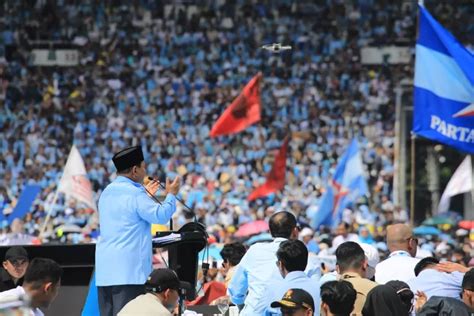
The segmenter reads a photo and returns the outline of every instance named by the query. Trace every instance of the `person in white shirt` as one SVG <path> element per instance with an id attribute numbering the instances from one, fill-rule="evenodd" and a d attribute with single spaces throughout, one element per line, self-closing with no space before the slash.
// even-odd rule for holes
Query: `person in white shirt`
<path id="1" fill-rule="evenodd" d="M 415 258 L 417 249 L 418 240 L 413 236 L 411 226 L 404 224 L 395 224 L 387 227 L 387 244 L 390 251 L 389 257 L 385 260 L 376 265 L 375 281 L 380 284 L 384 284 L 392 280 L 398 280 L 406 282 L 415 277 L 414 269 L 419 260 Z"/>
<path id="2" fill-rule="evenodd" d="M 23 285 L 10 290 L 6 291 L 0 293 L 0 301 L 18 300 L 19 299 L 29 302 L 32 316 L 42 316 L 44 315 L 40 308 L 48 308 L 51 303 L 55 300 L 59 291 L 62 273 L 62 268 L 54 261 L 50 259 L 40 258 L 36 258 L 31 261 L 24 277 Z"/>
<path id="3" fill-rule="evenodd" d="M 332 248 L 335 249 L 341 244 L 347 241 L 351 241 L 359 243 L 360 241 L 358 235 L 353 233 L 349 233 L 350 226 L 349 224 L 345 222 L 341 222 L 337 227 L 336 231 L 336 235 L 337 235 L 332 242 Z"/>

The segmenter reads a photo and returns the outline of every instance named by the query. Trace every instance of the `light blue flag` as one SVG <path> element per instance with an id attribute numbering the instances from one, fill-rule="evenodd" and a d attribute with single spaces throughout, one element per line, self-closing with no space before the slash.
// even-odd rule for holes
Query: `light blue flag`
<path id="1" fill-rule="evenodd" d="M 355 202 L 360 196 L 369 195 L 368 187 L 366 181 L 361 157 L 357 140 L 354 138 L 346 151 L 341 157 L 336 168 L 331 185 L 326 188 L 326 191 L 322 197 L 319 209 L 312 221 L 312 226 L 317 229 L 320 225 L 333 226 L 341 221 L 344 208 Z"/>
<path id="2" fill-rule="evenodd" d="M 419 30 L 419 37 L 417 41 L 414 86 L 414 108 L 413 131 L 417 134 L 432 140 L 440 142 L 470 154 L 474 154 L 474 55 L 465 48 L 422 7 L 419 7 L 420 11 Z"/>
<path id="3" fill-rule="evenodd" d="M 333 221 L 332 222 L 332 217 L 334 206 L 334 192 L 332 186 L 328 185 L 323 195 L 320 200 L 318 211 L 315 214 L 311 221 L 311 225 L 314 229 L 318 229 L 318 227 L 322 225 L 327 226 L 331 226 Z"/>

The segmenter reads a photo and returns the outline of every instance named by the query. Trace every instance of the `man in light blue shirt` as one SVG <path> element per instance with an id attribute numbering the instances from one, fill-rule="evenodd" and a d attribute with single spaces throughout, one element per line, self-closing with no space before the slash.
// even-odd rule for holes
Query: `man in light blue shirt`
<path id="1" fill-rule="evenodd" d="M 288 212 L 283 211 L 275 214 L 270 218 L 269 224 L 270 232 L 274 240 L 269 243 L 258 243 L 250 247 L 237 267 L 228 288 L 228 293 L 232 302 L 237 305 L 245 304 L 239 316 L 250 316 L 263 315 L 266 307 L 263 298 L 265 294 L 265 290 L 268 283 L 275 280 L 283 280 L 275 263 L 277 260 L 276 253 L 279 248 L 280 243 L 289 239 L 297 239 L 299 233 L 295 216 Z M 318 284 L 320 273 L 320 263 L 316 256 L 309 256 L 305 273 L 314 280 L 315 284 Z"/>
<path id="2" fill-rule="evenodd" d="M 450 273 L 438 271 L 437 266 L 439 260 L 433 257 L 428 257 L 421 260 L 415 267 L 414 272 L 416 277 L 409 280 L 407 283 L 414 294 L 422 290 L 426 295 L 428 299 L 433 296 L 449 297 L 457 299 L 460 299 L 460 293 L 462 290 L 462 281 L 465 274 L 457 271 L 455 271 Z"/>
<path id="3" fill-rule="evenodd" d="M 312 297 L 314 302 L 315 310 L 313 310 L 313 315 L 319 315 L 319 309 L 320 291 L 319 284 L 307 276 L 304 272 L 306 268 L 308 260 L 308 251 L 304 243 L 298 240 L 288 240 L 281 243 L 277 252 L 277 260 L 276 264 L 281 274 L 284 279 L 272 281 L 268 283 L 263 300 L 263 304 L 265 305 L 265 315 L 281 315 L 281 311 L 270 306 L 272 302 L 277 300 L 283 296 L 288 289 L 302 289 L 309 293 Z"/>
<path id="4" fill-rule="evenodd" d="M 176 209 L 176 201 L 175 196 L 179 190 L 179 177 L 171 183 L 167 178 L 166 189 L 167 196 L 161 206 L 147 194 L 153 195 L 157 191 L 159 184 L 156 180 L 151 182 L 145 188 L 142 184 L 146 173 L 146 168 L 141 147 L 137 146 L 125 149 L 114 155 L 113 162 L 117 169 L 117 178 L 105 188 L 100 197 L 98 206 L 100 226 L 100 235 L 96 247 L 96 283 L 98 287 L 99 304 L 101 316 L 116 315 L 128 302 L 144 292 L 144 285 L 152 269 L 152 246 L 151 223 L 158 223 L 163 224 L 169 221 Z"/>

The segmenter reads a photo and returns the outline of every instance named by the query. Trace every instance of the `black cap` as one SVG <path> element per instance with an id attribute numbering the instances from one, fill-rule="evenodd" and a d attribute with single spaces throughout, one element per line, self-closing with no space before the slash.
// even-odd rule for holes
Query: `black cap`
<path id="1" fill-rule="evenodd" d="M 462 288 L 467 290 L 474 291 L 474 268 L 472 268 L 467 272 L 466 272 L 463 278 L 462 283 Z"/>
<path id="2" fill-rule="evenodd" d="M 281 300 L 272 302 L 270 306 L 274 308 L 281 307 L 292 309 L 306 308 L 314 311 L 314 301 L 312 297 L 309 293 L 304 290 L 300 289 L 289 289 L 284 295 Z"/>
<path id="3" fill-rule="evenodd" d="M 120 151 L 112 157 L 113 162 L 118 172 L 120 172 L 126 169 L 140 164 L 144 159 L 144 158 L 141 146 L 133 146 L 135 147 L 130 147 Z"/>
<path id="4" fill-rule="evenodd" d="M 178 291 L 180 289 L 186 289 L 189 287 L 189 283 L 183 282 L 180 281 L 175 271 L 171 269 L 157 269 L 152 272 L 145 283 L 145 287 L 149 290 L 159 293 L 164 291 L 168 289 L 173 289 Z"/>
<path id="5" fill-rule="evenodd" d="M 415 276 L 418 276 L 421 271 L 430 265 L 437 264 L 439 263 L 439 260 L 437 258 L 433 257 L 427 257 L 422 259 L 416 264 L 416 265 L 414 269 Z"/>
<path id="6" fill-rule="evenodd" d="M 10 248 L 9 248 L 5 254 L 5 261 L 9 260 L 10 261 L 18 259 L 24 259 L 28 260 L 28 254 L 24 247 L 18 246 L 14 246 Z"/>

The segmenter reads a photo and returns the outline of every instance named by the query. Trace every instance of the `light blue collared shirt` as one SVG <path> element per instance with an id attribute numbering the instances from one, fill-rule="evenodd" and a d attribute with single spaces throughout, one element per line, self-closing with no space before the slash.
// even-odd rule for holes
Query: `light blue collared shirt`
<path id="1" fill-rule="evenodd" d="M 456 271 L 451 273 L 447 273 L 428 268 L 420 272 L 417 277 L 410 279 L 407 283 L 414 294 L 418 291 L 422 291 L 426 294 L 428 299 L 432 296 L 452 297 L 450 298 L 460 299 L 460 294 L 462 290 L 462 282 L 464 274 Z"/>
<path id="2" fill-rule="evenodd" d="M 271 308 L 270 305 L 272 302 L 281 300 L 288 289 L 302 289 L 309 293 L 312 297 L 314 302 L 314 315 L 319 315 L 320 299 L 320 291 L 319 284 L 309 277 L 302 271 L 294 271 L 287 274 L 283 280 L 271 282 L 267 286 L 263 301 L 265 306 L 266 306 L 265 315 L 281 315 L 279 308 Z"/>
<path id="3" fill-rule="evenodd" d="M 237 305 L 245 304 L 239 316 L 252 316 L 263 315 L 266 307 L 263 301 L 267 284 L 270 282 L 283 280 L 283 279 L 276 265 L 277 258 L 276 253 L 279 247 L 280 243 L 286 240 L 285 238 L 275 238 L 271 243 L 259 243 L 252 245 L 237 266 L 234 274 L 228 288 L 228 293 L 233 303 Z M 320 277 L 320 263 L 316 256 L 308 256 L 308 263 L 305 272 L 317 285 Z"/>
<path id="4" fill-rule="evenodd" d="M 114 181 L 105 188 L 100 197 L 98 205 L 100 226 L 100 235 L 96 247 L 96 282 L 97 286 L 144 284 L 152 270 L 152 240 L 151 223 L 163 224 L 169 221 L 176 209 L 176 200 L 174 195 L 168 194 L 161 206 L 147 195 L 142 185 L 122 176 L 118 176 Z"/>

